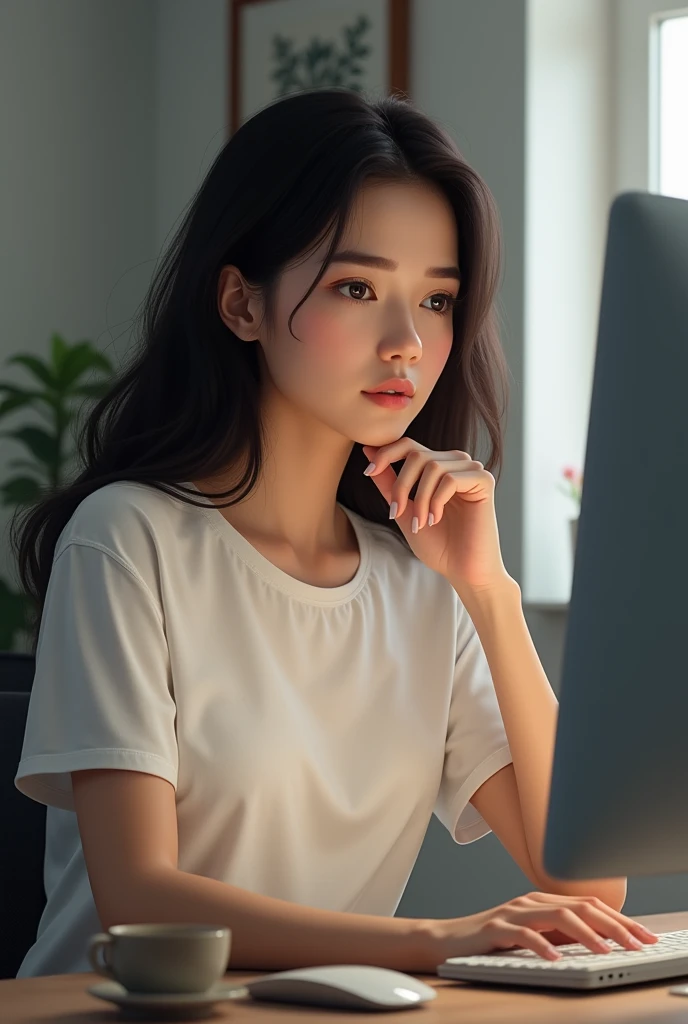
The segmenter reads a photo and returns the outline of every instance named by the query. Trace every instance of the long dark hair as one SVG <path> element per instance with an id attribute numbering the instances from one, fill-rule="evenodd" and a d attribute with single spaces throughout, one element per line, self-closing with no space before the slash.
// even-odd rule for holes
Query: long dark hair
<path id="1" fill-rule="evenodd" d="M 221 493 L 202 492 L 203 497 L 230 498 L 221 508 L 238 503 L 252 491 L 259 478 L 264 452 L 260 416 L 258 346 L 244 343 L 223 323 L 218 310 L 218 281 L 223 265 L 237 265 L 249 282 L 262 288 L 267 322 L 271 324 L 279 275 L 288 264 L 335 232 L 322 269 L 290 316 L 289 322 L 321 278 L 341 238 L 358 191 L 365 182 L 427 182 L 440 187 L 455 213 L 460 248 L 461 298 L 453 313 L 454 338 L 450 355 L 430 397 L 407 432 L 432 450 L 462 449 L 474 455 L 481 424 L 489 434 L 490 452 L 484 464 L 489 471 L 501 465 L 503 446 L 501 418 L 508 404 L 508 370 L 500 342 L 494 301 L 501 270 L 501 235 L 498 211 L 488 187 L 462 157 L 449 134 L 404 97 L 395 95 L 372 101 L 349 89 L 326 89 L 295 94 L 270 104 L 240 127 L 219 152 L 154 275 L 141 312 L 141 338 L 105 396 L 95 403 L 77 434 L 77 458 L 83 468 L 75 480 L 42 496 L 36 504 L 16 510 L 11 523 L 11 541 L 23 588 L 38 605 L 31 638 L 34 654 L 57 540 L 81 501 L 92 492 L 116 480 L 144 482 L 193 505 L 207 505 L 179 482 L 212 476 L 244 459 L 245 470 L 235 486 Z M 404 537 L 373 482 L 361 474 L 367 463 L 359 443 L 355 443 L 338 486 L 338 502 Z"/>

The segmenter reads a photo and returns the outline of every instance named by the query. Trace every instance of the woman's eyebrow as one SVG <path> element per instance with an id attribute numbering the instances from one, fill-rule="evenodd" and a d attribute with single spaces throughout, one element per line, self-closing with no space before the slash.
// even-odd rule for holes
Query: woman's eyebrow
<path id="1" fill-rule="evenodd" d="M 342 250 L 332 256 L 330 263 L 351 263 L 374 267 L 381 269 L 395 271 L 398 267 L 398 262 L 381 256 L 377 256 L 351 250 Z M 451 278 L 461 281 L 460 267 L 453 265 L 442 267 L 429 267 L 425 273 L 425 277 L 444 278 Z"/>

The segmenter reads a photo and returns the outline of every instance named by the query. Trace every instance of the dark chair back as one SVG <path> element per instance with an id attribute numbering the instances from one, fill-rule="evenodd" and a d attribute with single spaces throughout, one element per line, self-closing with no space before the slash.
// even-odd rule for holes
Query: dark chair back
<path id="1" fill-rule="evenodd" d="M 14 780 L 21 755 L 30 695 L 30 682 L 33 678 L 33 656 L 21 656 L 0 652 L 0 820 L 2 824 L 0 846 L 0 979 L 14 978 L 26 953 L 36 939 L 37 927 L 46 902 L 43 876 L 45 841 L 46 806 L 28 798 L 15 787 Z M 27 688 L 22 692 L 9 690 L 4 673 L 7 664 L 12 678 Z M 31 657 L 31 666 L 26 663 L 26 657 Z"/>
<path id="2" fill-rule="evenodd" d="M 30 693 L 32 686 L 35 670 L 35 657 L 31 654 L 0 651 L 0 692 L 15 692 Z"/>

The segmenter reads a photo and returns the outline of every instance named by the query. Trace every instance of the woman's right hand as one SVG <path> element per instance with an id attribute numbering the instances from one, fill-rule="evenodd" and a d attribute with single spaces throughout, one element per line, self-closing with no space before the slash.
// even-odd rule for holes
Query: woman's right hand
<path id="1" fill-rule="evenodd" d="M 597 897 L 566 896 L 542 892 L 531 892 L 490 909 L 467 917 L 452 919 L 434 919 L 427 921 L 431 947 L 430 954 L 435 966 L 448 958 L 484 954 L 499 949 L 526 948 L 549 960 L 558 960 L 561 956 L 556 947 L 557 943 L 581 943 L 596 954 L 610 952 L 612 948 L 606 940 L 610 938 L 626 949 L 637 949 L 656 942 L 659 937 L 638 923 L 611 908 Z"/>

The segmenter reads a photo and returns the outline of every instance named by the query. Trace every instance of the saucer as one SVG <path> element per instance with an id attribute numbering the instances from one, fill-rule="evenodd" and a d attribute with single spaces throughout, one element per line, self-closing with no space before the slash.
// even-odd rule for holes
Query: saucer
<path id="1" fill-rule="evenodd" d="M 120 1006 L 127 1016 L 153 1019 L 160 1017 L 171 1019 L 196 1019 L 211 1015 L 215 1003 L 249 996 L 247 987 L 218 982 L 203 992 L 179 993 L 140 993 L 130 992 L 116 981 L 107 981 L 86 988 L 88 992 L 98 998 L 112 1002 Z"/>

